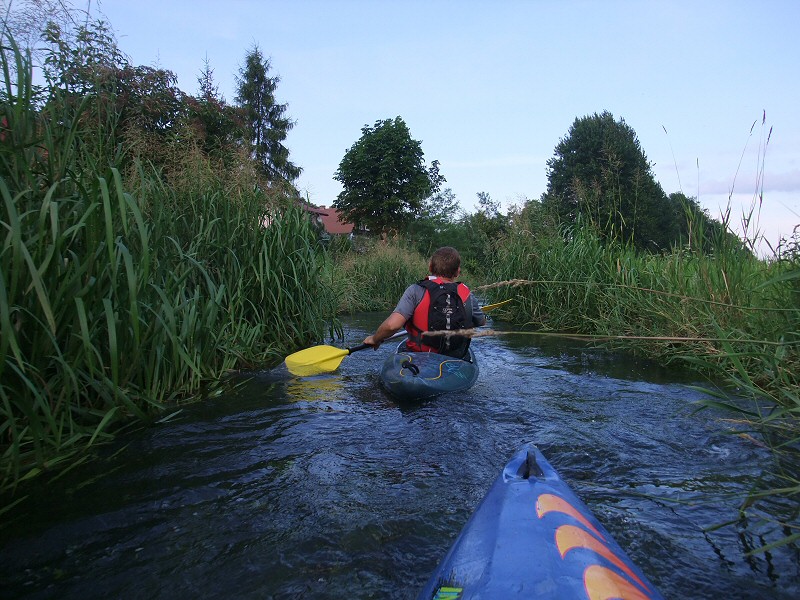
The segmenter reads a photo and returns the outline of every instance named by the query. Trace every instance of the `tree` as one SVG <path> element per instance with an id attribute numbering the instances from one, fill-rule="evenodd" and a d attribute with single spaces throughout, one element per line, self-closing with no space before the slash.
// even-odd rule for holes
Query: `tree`
<path id="1" fill-rule="evenodd" d="M 219 88 L 214 79 L 213 71 L 207 56 L 204 60 L 203 68 L 197 79 L 199 87 L 199 91 L 198 98 L 208 101 L 224 101 L 224 97 L 220 94 Z"/>
<path id="2" fill-rule="evenodd" d="M 669 247 L 673 240 L 664 229 L 664 222 L 669 220 L 671 211 L 664 192 L 652 174 L 651 166 L 641 148 L 634 130 L 622 119 L 616 121 L 611 113 L 606 112 L 576 119 L 565 138 L 556 146 L 554 156 L 548 162 L 548 187 L 542 201 L 556 210 L 562 222 L 575 223 L 580 215 L 594 225 L 603 237 L 632 242 L 639 248 L 662 249 Z"/>
<path id="3" fill-rule="evenodd" d="M 485 192 L 479 192 L 477 196 L 478 202 L 475 213 L 465 215 L 461 220 L 461 239 L 464 249 L 460 249 L 464 263 L 471 272 L 483 272 L 493 261 L 496 254 L 496 245 L 508 229 L 509 217 L 500 213 L 500 203 L 492 200 L 489 194 Z"/>
<path id="4" fill-rule="evenodd" d="M 347 221 L 376 232 L 403 231 L 412 220 L 422 213 L 424 200 L 437 192 L 444 179 L 439 173 L 437 160 L 433 162 L 430 169 L 426 169 L 420 142 L 412 139 L 406 123 L 399 116 L 394 119 L 379 120 L 371 127 L 365 125 L 362 129 L 362 136 L 345 154 L 334 177 L 344 188 L 332 205 L 343 214 Z"/>
<path id="5" fill-rule="evenodd" d="M 695 198 L 686 196 L 679 191 L 668 196 L 671 210 L 675 216 L 673 221 L 669 225 L 674 233 L 676 245 L 705 253 L 712 253 L 724 247 L 736 253 L 741 252 L 745 255 L 751 254 L 741 239 L 727 227 L 730 218 L 729 209 L 723 217 L 722 222 L 711 217 L 707 210 L 703 209 Z"/>
<path id="6" fill-rule="evenodd" d="M 238 87 L 236 101 L 243 110 L 253 155 L 260 168 L 269 181 L 284 181 L 290 183 L 296 179 L 303 170 L 289 161 L 289 150 L 283 143 L 295 123 L 286 116 L 288 104 L 278 104 L 275 97 L 275 91 L 280 80 L 279 76 L 269 77 L 271 65 L 269 59 L 264 58 L 258 46 L 254 45 L 246 54 L 245 62 L 237 78 Z"/>
<path id="7" fill-rule="evenodd" d="M 171 71 L 145 66 L 133 66 L 118 48 L 114 34 L 109 25 L 101 20 L 80 25 L 73 31 L 65 31 L 57 24 L 50 22 L 44 32 L 45 49 L 44 72 L 51 94 L 46 105 L 50 111 L 67 110 L 75 112 L 71 118 L 81 123 L 83 142 L 94 149 L 100 159 L 122 147 L 160 166 L 167 154 L 162 149 L 173 140 L 185 121 L 186 111 L 185 96 L 177 86 L 177 78 Z"/>
<path id="8" fill-rule="evenodd" d="M 227 158 L 227 154 L 232 153 L 243 136 L 239 115 L 240 110 L 227 104 L 214 79 L 213 71 L 206 57 L 203 69 L 198 77 L 199 90 L 197 96 L 187 98 L 190 120 L 192 124 L 200 146 L 206 155 L 216 157 Z"/>
<path id="9" fill-rule="evenodd" d="M 453 192 L 449 187 L 434 194 L 424 200 L 422 209 L 418 217 L 414 221 L 414 226 L 407 233 L 407 237 L 418 251 L 425 256 L 430 256 L 436 248 L 452 244 L 452 240 L 461 234 L 458 222 L 464 214 Z"/>
<path id="10" fill-rule="evenodd" d="M 109 97 L 116 93 L 117 73 L 130 66 L 127 57 L 119 50 L 113 31 L 107 23 L 100 20 L 77 26 L 75 29 L 66 29 L 54 22 L 49 22 L 42 33 L 45 46 L 42 50 L 44 54 L 43 72 L 49 88 L 56 88 L 71 98 L 81 102 L 88 96 L 100 96 Z"/>
<path id="11" fill-rule="evenodd" d="M 155 134 L 165 139 L 177 130 L 182 123 L 185 116 L 186 109 L 183 92 L 177 87 L 177 76 L 168 70 L 146 66 L 132 66 L 128 65 L 117 72 L 117 87 L 116 96 L 121 126 L 128 131 L 133 129 L 150 134 Z"/>

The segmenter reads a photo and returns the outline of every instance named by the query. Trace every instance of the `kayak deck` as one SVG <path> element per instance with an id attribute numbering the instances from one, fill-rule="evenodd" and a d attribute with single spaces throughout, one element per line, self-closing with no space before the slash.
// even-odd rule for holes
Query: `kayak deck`
<path id="1" fill-rule="evenodd" d="M 533 444 L 523 447 L 508 463 L 466 525 L 417 599 L 531 598 L 560 600 L 582 598 L 661 599 L 661 595 L 562 479 Z"/>
<path id="2" fill-rule="evenodd" d="M 466 360 L 459 359 L 431 352 L 409 352 L 403 341 L 397 349 L 383 364 L 380 376 L 382 384 L 392 396 L 402 400 L 419 400 L 436 396 L 446 392 L 463 391 L 473 386 L 478 378 L 479 370 L 475 354 L 470 347 Z"/>

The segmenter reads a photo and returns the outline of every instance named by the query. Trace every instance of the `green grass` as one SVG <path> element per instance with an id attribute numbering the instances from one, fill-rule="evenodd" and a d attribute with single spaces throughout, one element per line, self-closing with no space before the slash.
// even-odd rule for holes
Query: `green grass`
<path id="1" fill-rule="evenodd" d="M 396 305 L 406 288 L 413 283 L 428 276 L 428 259 L 404 244 L 398 241 L 385 243 L 375 240 L 361 240 L 355 250 L 333 254 L 329 270 L 329 281 L 337 300 L 338 312 L 345 313 L 373 311 L 391 311 Z"/>
<path id="2" fill-rule="evenodd" d="M 799 320 L 796 260 L 761 260 L 732 242 L 730 236 L 720 236 L 711 254 L 683 248 L 662 254 L 639 253 L 630 247 L 601 241 L 589 227 L 577 227 L 566 236 L 536 227 L 534 210 L 529 214 L 521 213 L 512 232 L 501 245 L 490 277 L 496 282 L 511 281 L 503 286 L 487 286 L 486 293 L 499 299 L 513 293 L 518 300 L 506 309 L 515 322 L 540 330 L 628 339 L 627 345 L 665 361 L 683 357 L 701 358 L 732 373 L 737 370 L 731 359 L 735 354 L 754 378 L 766 386 L 797 387 L 798 380 L 785 374 L 787 369 L 798 373 Z M 764 357 L 771 354 L 786 365 L 780 374 L 763 366 Z"/>

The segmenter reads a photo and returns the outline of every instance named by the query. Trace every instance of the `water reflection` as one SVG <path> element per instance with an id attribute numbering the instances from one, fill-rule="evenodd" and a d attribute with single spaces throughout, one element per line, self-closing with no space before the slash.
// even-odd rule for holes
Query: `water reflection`
<path id="1" fill-rule="evenodd" d="M 347 390 L 343 384 L 341 376 L 332 374 L 307 377 L 294 377 L 286 382 L 286 390 L 287 400 L 291 402 L 335 402 L 344 400 Z"/>

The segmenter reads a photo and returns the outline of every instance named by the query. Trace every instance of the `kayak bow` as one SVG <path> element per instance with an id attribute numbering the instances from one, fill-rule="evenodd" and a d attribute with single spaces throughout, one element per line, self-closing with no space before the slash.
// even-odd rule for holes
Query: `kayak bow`
<path id="1" fill-rule="evenodd" d="M 512 458 L 472 516 L 419 596 L 418 600 L 444 599 L 461 600 L 484 598 L 530 598 L 560 600 L 579 599 L 616 599 L 631 600 L 664 599 L 647 578 L 565 483 L 536 447 L 529 443 Z"/>

